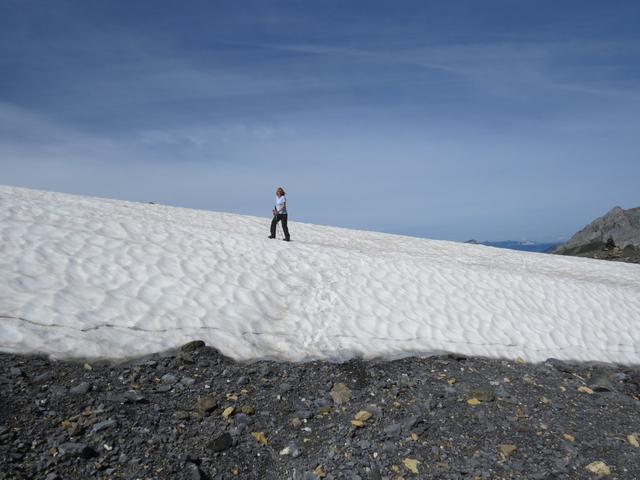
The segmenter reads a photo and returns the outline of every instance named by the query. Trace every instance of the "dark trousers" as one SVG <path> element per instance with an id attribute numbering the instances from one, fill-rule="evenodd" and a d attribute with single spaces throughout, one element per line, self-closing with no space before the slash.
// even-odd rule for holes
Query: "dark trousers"
<path id="1" fill-rule="evenodd" d="M 273 218 L 271 225 L 271 236 L 275 238 L 276 230 L 276 226 L 279 221 L 283 222 L 282 223 L 282 228 L 285 236 L 285 240 L 290 240 L 290 237 L 287 224 L 287 220 L 288 214 L 276 214 Z"/>

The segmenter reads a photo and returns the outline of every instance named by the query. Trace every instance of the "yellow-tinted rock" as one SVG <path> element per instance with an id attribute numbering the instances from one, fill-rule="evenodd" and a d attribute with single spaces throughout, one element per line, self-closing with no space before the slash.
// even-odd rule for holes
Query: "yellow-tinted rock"
<path id="1" fill-rule="evenodd" d="M 264 433 L 262 432 L 252 432 L 251 435 L 260 443 L 264 446 L 268 445 L 268 441 Z"/>
<path id="2" fill-rule="evenodd" d="M 403 461 L 404 466 L 410 471 L 415 474 L 419 474 L 418 468 L 418 464 L 422 462 L 415 459 L 407 458 L 406 457 Z"/>
<path id="3" fill-rule="evenodd" d="M 318 465 L 314 470 L 314 474 L 319 478 L 323 478 L 326 477 L 326 471 L 322 465 Z"/>
<path id="4" fill-rule="evenodd" d="M 372 417 L 372 414 L 369 412 L 364 410 L 360 410 L 355 416 L 355 420 L 362 421 L 366 421 Z"/>
<path id="5" fill-rule="evenodd" d="M 501 444 L 499 448 L 501 456 L 505 459 L 513 455 L 517 450 L 517 449 L 516 445 L 510 444 Z"/>
<path id="6" fill-rule="evenodd" d="M 609 467 L 605 463 L 601 461 L 596 461 L 591 463 L 585 467 L 588 471 L 597 475 L 600 477 L 608 476 L 611 472 Z"/>

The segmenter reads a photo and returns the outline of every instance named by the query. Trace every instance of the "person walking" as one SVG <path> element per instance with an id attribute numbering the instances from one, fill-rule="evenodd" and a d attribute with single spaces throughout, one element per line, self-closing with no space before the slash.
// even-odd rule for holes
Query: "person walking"
<path id="1" fill-rule="evenodd" d="M 276 203 L 273 212 L 273 218 L 271 223 L 270 236 L 267 238 L 275 239 L 276 235 L 276 227 L 278 222 L 281 221 L 283 231 L 285 236 L 284 241 L 290 241 L 290 237 L 287 223 L 288 217 L 285 192 L 281 186 L 276 190 Z"/>

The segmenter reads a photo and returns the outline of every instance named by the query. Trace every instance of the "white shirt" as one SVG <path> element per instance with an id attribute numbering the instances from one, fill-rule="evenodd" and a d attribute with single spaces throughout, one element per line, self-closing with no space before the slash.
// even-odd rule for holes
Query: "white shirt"
<path id="1" fill-rule="evenodd" d="M 276 204 L 275 206 L 278 214 L 287 214 L 286 203 L 286 197 L 283 195 L 284 196 L 276 197 Z"/>

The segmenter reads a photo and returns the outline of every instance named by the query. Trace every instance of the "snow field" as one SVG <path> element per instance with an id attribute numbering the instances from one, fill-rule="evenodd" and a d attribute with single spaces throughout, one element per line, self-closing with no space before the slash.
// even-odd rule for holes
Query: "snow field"
<path id="1" fill-rule="evenodd" d="M 640 363 L 640 266 L 634 265 L 504 250 L 481 246 L 319 226 L 290 222 L 292 244 L 267 239 L 270 219 L 84 197 L 0 186 L 0 350 L 12 352 L 41 352 L 57 358 L 125 358 L 178 346 L 192 339 L 202 339 L 228 356 L 243 360 L 269 357 L 296 361 L 319 358 L 340 359 L 355 355 L 388 357 L 445 352 L 542 361 L 547 358 Z"/>

